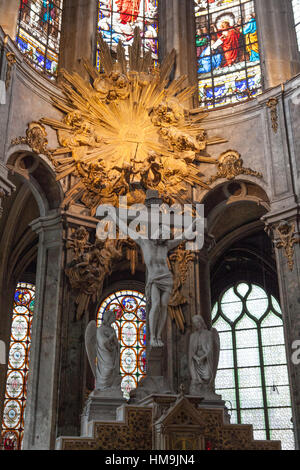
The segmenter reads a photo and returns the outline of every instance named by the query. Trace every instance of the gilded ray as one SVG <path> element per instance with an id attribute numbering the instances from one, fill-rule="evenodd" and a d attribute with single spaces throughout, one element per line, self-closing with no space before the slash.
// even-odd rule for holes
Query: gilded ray
<path id="1" fill-rule="evenodd" d="M 143 202 L 146 189 L 157 189 L 167 202 L 187 202 L 190 186 L 198 186 L 205 189 L 210 188 L 202 179 L 201 165 L 209 163 L 215 165 L 219 162 L 207 155 L 207 146 L 225 141 L 218 137 L 208 138 L 201 124 L 207 115 L 202 109 L 190 110 L 186 104 L 195 93 L 195 88 L 186 86 L 186 77 L 180 77 L 170 83 L 169 77 L 174 67 L 176 55 L 175 49 L 166 57 L 160 67 L 154 67 L 149 55 L 142 55 L 140 31 L 136 28 L 134 42 L 130 48 L 129 62 L 126 62 L 124 47 L 119 43 L 117 50 L 117 61 L 112 57 L 107 45 L 99 34 L 100 56 L 103 70 L 102 74 L 85 59 L 83 64 L 91 79 L 85 81 L 79 74 L 62 71 L 60 85 L 65 97 L 53 100 L 54 104 L 64 115 L 61 121 L 45 118 L 40 121 L 56 130 L 60 147 L 52 151 L 58 181 L 70 175 L 77 176 L 77 182 L 66 194 L 64 204 L 68 205 L 80 200 L 90 208 L 93 215 L 100 202 L 117 204 L 119 196 L 127 196 L 130 204 Z"/>

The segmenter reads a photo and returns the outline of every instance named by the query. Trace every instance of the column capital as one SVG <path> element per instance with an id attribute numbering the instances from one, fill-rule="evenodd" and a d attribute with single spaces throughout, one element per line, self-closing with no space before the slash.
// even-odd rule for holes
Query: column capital
<path id="1" fill-rule="evenodd" d="M 264 223 L 267 229 L 269 228 L 271 229 L 279 225 L 282 221 L 295 222 L 299 227 L 300 219 L 300 204 L 295 203 L 287 208 L 276 210 L 272 210 L 262 217 L 261 219 Z"/>
<path id="2" fill-rule="evenodd" d="M 42 232 L 50 231 L 51 230 L 55 230 L 58 228 L 63 228 L 63 217 L 60 211 L 54 211 L 54 212 L 46 216 L 41 217 L 37 219 L 36 219 L 29 224 L 31 226 L 32 230 L 39 234 Z"/>
<path id="3" fill-rule="evenodd" d="M 265 224 L 265 231 L 273 241 L 274 247 L 278 250 L 282 250 L 287 262 L 287 265 L 290 272 L 293 272 L 296 258 L 298 258 L 295 252 L 296 246 L 300 245 L 300 206 L 297 204 L 288 209 L 282 210 L 268 214 L 262 218 Z"/>

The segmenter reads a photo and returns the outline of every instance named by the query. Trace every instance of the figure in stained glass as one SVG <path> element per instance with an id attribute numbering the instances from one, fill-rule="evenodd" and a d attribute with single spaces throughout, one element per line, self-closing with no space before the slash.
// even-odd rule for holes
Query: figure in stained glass
<path id="1" fill-rule="evenodd" d="M 255 96 L 261 91 L 261 78 L 260 59 L 254 3 L 252 0 L 206 1 L 195 0 L 196 28 L 196 40 L 199 82 L 199 95 L 204 106 L 213 107 L 241 101 L 250 97 Z"/>
<path id="2" fill-rule="evenodd" d="M 50 79 L 55 76 L 58 64 L 59 49 L 60 43 L 60 35 L 63 0 L 20 0 L 20 11 L 16 41 L 19 48 L 31 61 L 38 70 L 45 73 Z"/>
<path id="3" fill-rule="evenodd" d="M 157 37 L 158 33 L 157 20 L 157 4 L 158 0 L 99 0 L 99 10 L 98 29 L 109 46 L 115 52 L 119 41 L 124 45 L 128 55 L 128 47 L 132 44 L 134 36 L 134 29 L 139 26 L 142 42 L 144 47 L 144 51 L 151 51 L 154 60 L 158 60 L 157 49 Z M 97 59 L 99 64 L 99 55 Z"/>
<path id="4" fill-rule="evenodd" d="M 246 49 L 249 55 L 249 59 L 251 62 L 255 62 L 260 60 L 259 50 L 258 45 L 257 26 L 255 16 L 251 15 L 248 21 L 248 22 L 243 29 L 243 33 L 246 37 Z"/>

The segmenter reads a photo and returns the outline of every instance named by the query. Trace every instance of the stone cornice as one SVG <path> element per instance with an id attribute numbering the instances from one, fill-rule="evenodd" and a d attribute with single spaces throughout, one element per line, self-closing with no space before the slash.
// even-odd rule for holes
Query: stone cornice
<path id="1" fill-rule="evenodd" d="M 297 90 L 300 88 L 300 73 L 297 76 L 281 85 L 268 89 L 256 98 L 245 102 L 211 110 L 209 111 L 205 122 L 208 129 L 210 128 L 214 128 L 219 125 L 223 127 L 227 125 L 233 125 L 241 121 L 246 116 L 248 120 L 260 114 L 266 107 L 268 101 L 272 98 L 281 98 L 283 91 L 286 98 L 293 94 Z"/>

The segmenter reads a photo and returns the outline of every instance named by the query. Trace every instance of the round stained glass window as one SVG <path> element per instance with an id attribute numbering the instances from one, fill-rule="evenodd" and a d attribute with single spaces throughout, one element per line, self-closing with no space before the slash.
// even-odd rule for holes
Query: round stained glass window
<path id="1" fill-rule="evenodd" d="M 115 292 L 107 297 L 102 303 L 97 314 L 97 326 L 101 326 L 104 312 L 108 310 L 113 310 L 117 312 L 117 321 L 113 324 L 120 343 L 120 373 L 122 377 L 122 381 L 121 386 L 124 397 L 128 399 L 130 395 L 130 391 L 137 387 L 138 382 L 146 375 L 146 299 L 144 294 L 135 290 L 121 290 Z"/>

